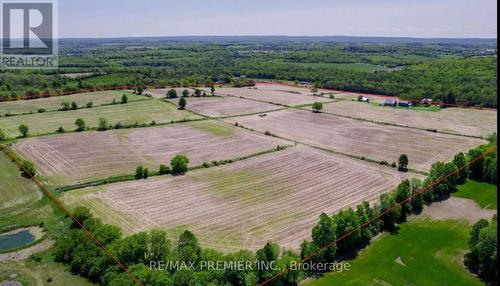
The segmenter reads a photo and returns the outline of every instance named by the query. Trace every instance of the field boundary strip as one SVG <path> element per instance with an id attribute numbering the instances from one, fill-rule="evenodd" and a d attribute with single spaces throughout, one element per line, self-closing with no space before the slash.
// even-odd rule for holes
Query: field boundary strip
<path id="1" fill-rule="evenodd" d="M 458 168 L 446 175 L 429 184 L 423 188 L 421 190 L 397 203 L 393 206 L 382 212 L 370 220 L 355 228 L 336 239 L 325 245 L 316 251 L 309 255 L 303 258 L 296 261 L 299 264 L 301 264 L 320 254 L 331 246 L 348 237 L 354 233 L 364 228 L 378 220 L 398 207 L 404 204 L 409 202 L 415 198 L 423 194 L 441 183 L 445 180 L 454 175 L 473 164 L 479 160 L 483 158 L 490 153 L 496 150 L 497 146 L 496 145 L 491 147 L 480 155 L 462 166 Z M 290 271 L 290 267 L 288 267 L 263 282 L 258 285 L 263 286 L 268 284 Z"/>
<path id="2" fill-rule="evenodd" d="M 113 255 L 109 249 L 105 247 L 103 243 L 98 240 L 72 213 L 71 211 L 64 206 L 62 202 L 55 197 L 44 185 L 44 184 L 29 172 L 20 161 L 17 157 L 12 154 L 3 144 L 0 144 L 0 147 L 4 152 L 9 157 L 17 164 L 19 168 L 29 176 L 49 199 L 51 200 L 69 216 L 97 245 L 100 249 L 114 261 L 129 277 L 136 285 L 143 286 L 143 285 L 128 269 L 125 265 L 121 263 L 119 259 Z"/>

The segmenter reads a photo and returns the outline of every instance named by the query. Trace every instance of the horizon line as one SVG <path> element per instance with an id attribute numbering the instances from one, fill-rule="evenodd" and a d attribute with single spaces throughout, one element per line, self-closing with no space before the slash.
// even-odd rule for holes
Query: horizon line
<path id="1" fill-rule="evenodd" d="M 375 38 L 398 39 L 423 39 L 428 40 L 439 39 L 454 40 L 452 39 L 462 40 L 466 39 L 489 40 L 496 40 L 499 38 L 495 37 L 467 36 L 468 37 L 448 37 L 444 36 L 434 37 L 426 37 L 404 36 L 364 36 L 342 35 L 280 35 L 264 34 L 262 35 L 163 35 L 141 36 L 137 36 L 133 35 L 129 36 L 66 36 L 56 38 L 58 39 L 107 39 L 130 38 L 165 38 L 200 37 L 233 37 L 237 38 L 252 37 L 279 37 L 298 38 L 302 37 L 309 38 Z"/>

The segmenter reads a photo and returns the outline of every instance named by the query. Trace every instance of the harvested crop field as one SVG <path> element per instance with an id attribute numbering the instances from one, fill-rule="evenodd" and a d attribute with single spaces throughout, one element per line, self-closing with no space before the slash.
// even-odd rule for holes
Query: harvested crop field
<path id="1" fill-rule="evenodd" d="M 460 108 L 447 108 L 436 111 L 421 111 L 409 109 L 399 109 L 387 107 L 374 106 L 366 103 L 347 101 L 340 101 L 323 105 L 323 111 L 329 113 L 387 123 L 427 129 L 434 129 L 443 132 L 473 136 L 487 136 L 497 130 L 497 112 L 488 110 L 479 110 Z"/>
<path id="2" fill-rule="evenodd" d="M 310 238 L 311 229 L 322 212 L 332 214 L 344 208 L 353 206 L 364 200 L 372 201 L 398 184 L 405 174 L 339 155 L 334 155 L 303 146 L 299 146 L 223 166 L 189 172 L 183 176 L 162 176 L 139 181 L 112 184 L 95 188 L 88 188 L 64 193 L 63 201 L 71 205 L 91 205 L 93 210 L 106 220 L 123 222 L 122 227 L 129 233 L 151 228 L 165 228 L 172 236 L 186 228 L 194 231 L 202 244 L 219 249 L 228 250 L 235 250 L 243 248 L 256 249 L 263 246 L 269 239 L 278 242 L 284 247 L 297 249 L 304 238 Z"/>
<path id="3" fill-rule="evenodd" d="M 407 154 L 409 158 L 409 168 L 427 172 L 433 162 L 451 160 L 453 155 L 461 151 L 466 151 L 475 146 L 485 143 L 484 140 L 466 137 L 443 134 L 392 126 L 387 126 L 321 113 L 314 113 L 303 110 L 286 110 L 269 113 L 264 117 L 254 115 L 230 118 L 224 120 L 264 132 L 268 131 L 275 135 L 288 139 L 351 155 L 362 156 L 379 161 L 396 162 L 401 153 Z"/>
<path id="4" fill-rule="evenodd" d="M 274 148 L 278 145 L 287 145 L 286 141 L 258 134 L 253 134 L 244 130 L 220 123 L 209 121 L 202 121 L 182 124 L 173 124 L 168 126 L 94 132 L 74 133 L 55 136 L 40 137 L 24 140 L 14 145 L 14 149 L 21 155 L 34 163 L 42 176 L 51 184 L 69 184 L 117 175 L 133 174 L 137 165 L 142 165 L 152 170 L 157 170 L 160 164 L 169 164 L 172 157 L 180 153 L 185 154 L 190 160 L 190 166 L 199 165 L 206 161 L 233 159 Z"/>
<path id="5" fill-rule="evenodd" d="M 299 86 L 294 86 L 290 84 L 267 83 L 258 83 L 254 86 L 259 90 L 274 91 L 278 91 L 290 93 L 299 93 L 305 95 L 312 96 L 311 87 Z M 321 95 L 323 92 L 323 97 L 329 98 L 329 93 L 333 93 L 336 99 L 342 98 L 343 99 L 356 99 L 360 94 L 358 93 L 341 91 L 337 91 L 318 88 L 317 95 Z"/>
<path id="6" fill-rule="evenodd" d="M 297 91 L 282 89 L 278 90 L 260 89 L 258 87 L 250 88 L 220 88 L 216 89 L 215 93 L 221 95 L 228 95 L 262 101 L 264 102 L 277 104 L 290 106 L 294 106 L 307 104 L 311 104 L 317 101 L 322 102 L 326 102 L 330 101 L 329 99 L 324 97 L 318 96 L 306 95 L 301 93 Z"/>
<path id="7" fill-rule="evenodd" d="M 190 97 L 186 99 L 187 103 L 186 109 L 202 115 L 213 117 L 221 117 L 238 115 L 251 114 L 260 112 L 264 112 L 272 110 L 280 109 L 280 107 L 265 103 L 233 97 L 225 96 L 209 96 L 205 97 Z M 177 105 L 179 99 L 175 99 L 171 101 Z"/>
<path id="8" fill-rule="evenodd" d="M 129 102 L 146 98 L 145 97 L 139 96 L 126 91 L 119 91 L 114 90 L 110 91 L 104 91 L 81 93 L 63 96 L 58 96 L 43 98 L 28 100 L 21 100 L 0 102 L 0 117 L 6 114 L 37 113 L 39 109 L 43 108 L 47 111 L 56 110 L 60 110 L 62 102 L 76 102 L 79 107 L 84 107 L 87 103 L 92 102 L 94 106 L 105 104 L 111 104 L 113 100 L 120 101 L 123 94 L 127 95 Z"/>
<path id="9" fill-rule="evenodd" d="M 67 131 L 76 129 L 75 122 L 76 118 L 82 118 L 86 123 L 87 127 L 97 127 L 100 117 L 106 118 L 109 124 L 115 124 L 119 122 L 125 125 L 128 125 L 136 123 L 141 124 L 143 123 L 148 124 L 154 121 L 157 123 L 167 123 L 173 120 L 176 121 L 186 119 L 195 119 L 200 117 L 189 112 L 178 110 L 174 105 L 157 100 L 144 100 L 123 104 L 119 104 L 89 108 L 75 110 L 51 112 L 5 117 L 0 118 L 0 128 L 6 132 L 8 137 L 15 137 L 20 135 L 18 128 L 22 123 L 29 127 L 31 135 L 51 133 L 54 132 L 61 126 Z"/>
<path id="10" fill-rule="evenodd" d="M 258 83 L 254 86 L 259 90 L 274 91 L 280 91 L 290 93 L 297 93 L 307 95 L 312 95 L 312 93 L 311 88 L 303 87 L 299 86 L 295 86 L 283 84 L 273 83 L 266 83 L 260 82 L 262 83 Z"/>

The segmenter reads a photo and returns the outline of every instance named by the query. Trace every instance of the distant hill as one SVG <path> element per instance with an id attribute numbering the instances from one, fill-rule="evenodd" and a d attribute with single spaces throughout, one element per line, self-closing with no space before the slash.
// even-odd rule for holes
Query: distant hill
<path id="1" fill-rule="evenodd" d="M 278 36 L 186 36 L 164 37 L 134 37 L 112 38 L 65 38 L 61 39 L 62 43 L 76 42 L 111 43 L 143 43 L 178 42 L 206 42 L 223 43 L 246 42 L 313 42 L 336 43 L 356 43 L 379 44 L 442 44 L 465 45 L 473 45 L 490 46 L 495 49 L 497 45 L 497 39 L 493 38 L 421 38 L 399 37 L 362 37 L 340 36 Z"/>

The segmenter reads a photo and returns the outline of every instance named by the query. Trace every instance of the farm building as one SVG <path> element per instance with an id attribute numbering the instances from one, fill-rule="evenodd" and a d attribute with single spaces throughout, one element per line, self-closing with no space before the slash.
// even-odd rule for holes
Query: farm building
<path id="1" fill-rule="evenodd" d="M 397 105 L 397 101 L 393 99 L 385 99 L 384 103 L 383 101 L 383 106 L 395 106 Z"/>

